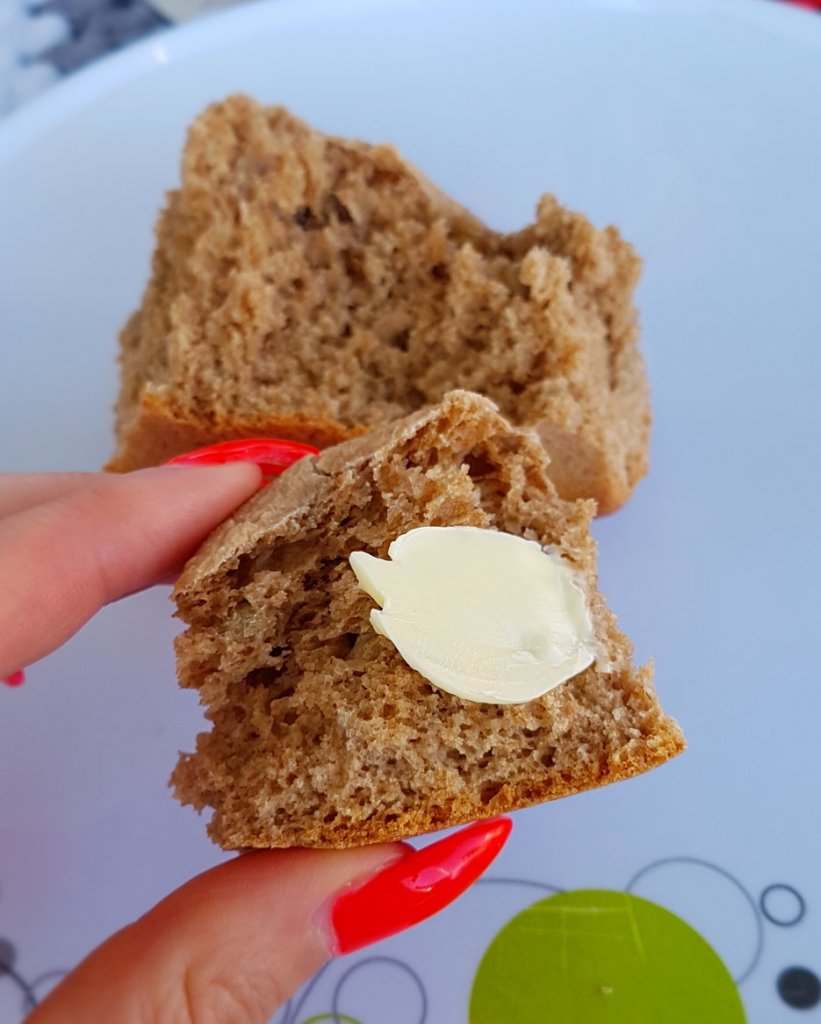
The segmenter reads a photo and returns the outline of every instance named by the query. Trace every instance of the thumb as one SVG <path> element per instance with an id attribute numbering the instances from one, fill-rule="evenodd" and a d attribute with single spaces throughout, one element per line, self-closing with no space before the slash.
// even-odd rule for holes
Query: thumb
<path id="1" fill-rule="evenodd" d="M 400 931 L 434 914 L 460 895 L 486 868 L 504 844 L 512 825 L 507 818 L 475 824 L 417 851 L 401 843 L 340 851 L 302 849 L 252 852 L 198 876 L 91 954 L 28 1018 L 30 1024 L 64 1024 L 110 1020 L 127 1024 L 262 1024 L 332 956 L 351 951 Z"/>

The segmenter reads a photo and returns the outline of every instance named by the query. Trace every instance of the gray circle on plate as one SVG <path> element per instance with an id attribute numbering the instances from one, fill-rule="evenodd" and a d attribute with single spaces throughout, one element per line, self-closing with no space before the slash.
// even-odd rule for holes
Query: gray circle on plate
<path id="1" fill-rule="evenodd" d="M 762 891 L 759 902 L 762 913 L 769 922 L 781 927 L 788 927 L 796 925 L 804 918 L 806 906 L 803 896 L 792 886 L 781 883 L 775 883 L 768 886 Z"/>
<path id="2" fill-rule="evenodd" d="M 763 949 L 764 932 L 757 904 L 753 897 L 738 879 L 725 869 L 714 863 L 701 858 L 686 856 L 661 858 L 644 867 L 632 877 L 625 888 L 628 893 L 653 897 L 636 891 L 639 882 L 659 869 L 680 866 L 703 868 L 730 883 L 732 887 L 742 898 L 752 913 L 754 933 L 752 937 L 752 953 L 742 970 L 736 970 L 734 980 L 739 985 L 746 980 L 758 965 Z M 679 913 L 675 908 L 667 907 L 675 913 Z M 686 919 L 685 915 L 678 914 Z"/>
<path id="3" fill-rule="evenodd" d="M 8 968 L 13 966 L 15 962 L 17 954 L 16 948 L 12 942 L 6 938 L 0 937 L 0 968 L 4 967 Z"/>

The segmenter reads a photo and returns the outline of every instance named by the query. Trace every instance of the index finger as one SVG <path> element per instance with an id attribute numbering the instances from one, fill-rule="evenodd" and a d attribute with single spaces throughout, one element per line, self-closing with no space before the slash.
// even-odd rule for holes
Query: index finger
<path id="1" fill-rule="evenodd" d="M 105 604 L 164 579 L 185 560 L 212 529 L 259 488 L 260 469 L 245 462 L 229 465 L 197 468 L 169 467 L 98 479 L 55 500 L 33 506 L 0 522 L 0 678 L 44 656 L 65 641 Z"/>
<path id="2" fill-rule="evenodd" d="M 56 499 L 88 486 L 96 480 L 102 481 L 103 474 L 88 472 L 63 472 L 59 473 L 0 473 L 0 519 L 42 503 Z"/>

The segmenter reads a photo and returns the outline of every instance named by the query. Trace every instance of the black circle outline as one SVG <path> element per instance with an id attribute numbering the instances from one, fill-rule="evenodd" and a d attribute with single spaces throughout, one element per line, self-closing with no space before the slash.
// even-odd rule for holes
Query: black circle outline
<path id="1" fill-rule="evenodd" d="M 0 968 L 13 967 L 17 959 L 17 949 L 15 945 L 11 940 L 4 936 L 0 936 Z M 9 954 L 6 956 L 2 955 L 5 953 Z"/>
<path id="2" fill-rule="evenodd" d="M 756 929 L 756 946 L 751 960 L 746 969 L 733 979 L 736 984 L 740 986 L 752 973 L 759 964 L 763 952 L 764 940 L 764 931 L 757 903 L 747 889 L 730 872 L 710 861 L 701 858 L 686 856 L 677 857 L 661 858 L 644 867 L 632 877 L 625 888 L 626 892 L 631 893 L 637 882 L 645 875 L 656 868 L 670 864 L 692 864 L 710 869 L 714 871 L 733 884 L 744 897 L 752 910 Z"/>
<path id="3" fill-rule="evenodd" d="M 17 987 L 22 997 L 22 1003 L 23 1011 L 26 1015 L 37 1006 L 37 999 L 32 987 L 13 967 L 2 964 L 0 964 L 0 977 L 7 976 Z"/>
<path id="4" fill-rule="evenodd" d="M 792 886 L 785 883 L 770 883 L 761 893 L 759 900 L 759 905 L 762 913 L 767 920 L 778 927 L 793 927 L 802 921 L 806 913 L 806 902 L 803 896 Z M 790 920 L 782 920 L 775 917 L 767 910 L 765 900 L 768 894 L 775 890 L 785 890 L 797 898 L 799 906 L 797 916 Z"/>
<path id="5" fill-rule="evenodd" d="M 361 960 L 351 966 L 338 980 L 333 990 L 331 1002 L 331 1017 L 334 1024 L 341 1024 L 341 1018 L 339 1006 L 339 999 L 342 988 L 351 976 L 363 968 L 377 963 L 381 963 L 396 967 L 403 971 L 415 984 L 421 997 L 421 1015 L 417 1024 L 425 1024 L 428 1016 L 428 995 L 423 981 L 419 974 L 410 966 L 397 958 L 382 956 L 376 956 Z"/>
<path id="6" fill-rule="evenodd" d="M 297 997 L 293 997 L 279 1010 L 279 1016 L 273 1019 L 281 1024 L 295 1024 L 305 1004 L 320 980 L 331 965 L 326 963 L 310 980 Z M 386 962 L 404 969 L 415 981 L 422 997 L 422 1017 L 419 1024 L 424 1024 L 427 1017 L 429 998 L 422 979 L 413 969 L 395 958 L 383 957 L 372 957 L 361 961 L 351 967 L 337 982 L 334 992 L 334 998 L 338 999 L 339 991 L 344 982 L 357 967 L 379 961 Z M 566 891 L 555 886 L 530 879 L 523 879 L 512 877 L 484 877 L 477 880 L 477 884 L 490 884 L 527 887 L 538 890 L 543 893 L 550 895 Z M 332 1003 L 331 1015 L 338 1022 L 340 1018 L 337 1003 Z"/>

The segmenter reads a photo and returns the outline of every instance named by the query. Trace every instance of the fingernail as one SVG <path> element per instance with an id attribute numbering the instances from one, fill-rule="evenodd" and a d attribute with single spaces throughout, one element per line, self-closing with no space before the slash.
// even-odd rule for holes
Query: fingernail
<path id="1" fill-rule="evenodd" d="M 25 673 L 23 670 L 19 670 L 6 677 L 2 678 L 2 682 L 8 686 L 15 687 L 22 685 L 25 681 Z"/>
<path id="2" fill-rule="evenodd" d="M 441 840 L 397 860 L 358 887 L 344 890 L 333 902 L 330 917 L 337 955 L 346 954 L 405 930 L 442 910 L 473 884 L 500 852 L 510 833 L 513 824 L 509 818 L 498 818 L 479 822 Z"/>
<path id="3" fill-rule="evenodd" d="M 179 455 L 167 461 L 164 465 L 216 465 L 235 462 L 252 462 L 258 465 L 266 477 L 277 476 L 294 463 L 305 456 L 318 454 L 319 450 L 311 446 L 293 441 L 268 438 L 254 438 L 222 442 Z"/>

